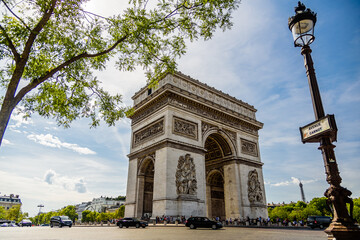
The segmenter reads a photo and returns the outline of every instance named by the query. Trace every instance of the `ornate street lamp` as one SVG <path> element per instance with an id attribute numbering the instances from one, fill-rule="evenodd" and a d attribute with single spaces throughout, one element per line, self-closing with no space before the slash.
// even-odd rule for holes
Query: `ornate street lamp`
<path id="1" fill-rule="evenodd" d="M 359 226 L 355 225 L 352 217 L 353 203 L 350 197 L 352 192 L 340 185 L 342 179 L 339 174 L 338 167 L 335 156 L 333 141 L 336 141 L 337 135 L 337 130 L 334 115 L 325 115 L 318 86 L 311 56 L 311 50 L 309 46 L 315 39 L 314 33 L 314 29 L 316 21 L 316 14 L 299 1 L 295 9 L 295 16 L 289 18 L 288 24 L 289 28 L 293 35 L 295 47 L 301 47 L 301 53 L 304 57 L 304 62 L 306 70 L 313 106 L 316 121 L 300 128 L 301 135 L 303 143 L 310 142 L 319 142 L 323 157 L 326 175 L 326 179 L 330 186 L 324 194 L 327 198 L 327 203 L 332 208 L 333 218 L 331 225 L 325 231 L 328 235 L 328 239 L 334 239 L 338 240 L 347 239 L 360 239 L 360 230 Z M 346 202 L 350 204 L 350 213 L 348 212 Z"/>
<path id="2" fill-rule="evenodd" d="M 289 27 L 292 32 L 294 40 L 295 47 L 301 47 L 310 45 L 314 40 L 315 38 L 314 33 L 314 29 L 316 21 L 316 13 L 315 13 L 309 9 L 306 9 L 305 5 L 300 2 L 299 2 L 297 7 L 295 7 L 295 9 L 296 15 L 290 18 L 289 19 Z"/>

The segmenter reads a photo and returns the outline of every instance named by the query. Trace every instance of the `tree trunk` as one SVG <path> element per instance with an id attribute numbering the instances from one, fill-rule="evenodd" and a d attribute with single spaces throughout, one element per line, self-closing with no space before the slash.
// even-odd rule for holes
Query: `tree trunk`
<path id="1" fill-rule="evenodd" d="M 0 111 L 0 147 L 2 143 L 2 142 L 5 132 L 6 129 L 12 113 L 16 105 L 17 104 L 13 104 L 13 101 L 5 101 L 5 99 L 4 98 L 3 104 Z"/>

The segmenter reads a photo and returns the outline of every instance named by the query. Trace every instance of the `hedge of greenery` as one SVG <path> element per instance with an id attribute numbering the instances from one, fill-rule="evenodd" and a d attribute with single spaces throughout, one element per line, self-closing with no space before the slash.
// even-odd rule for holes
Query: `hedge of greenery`
<path id="1" fill-rule="evenodd" d="M 275 221 L 279 219 L 283 220 L 288 219 L 286 220 L 292 221 L 296 220 L 297 221 L 301 220 L 306 221 L 307 217 L 312 215 L 325 216 L 331 216 L 331 212 L 329 208 L 326 203 L 326 197 L 322 197 L 320 198 L 314 198 L 308 203 L 300 201 L 296 202 L 298 203 L 283 204 L 274 208 L 268 208 L 269 216 L 272 222 L 277 222 Z M 353 200 L 354 204 L 353 217 L 356 222 L 360 223 L 360 197 Z M 349 204 L 348 207 L 349 209 Z"/>

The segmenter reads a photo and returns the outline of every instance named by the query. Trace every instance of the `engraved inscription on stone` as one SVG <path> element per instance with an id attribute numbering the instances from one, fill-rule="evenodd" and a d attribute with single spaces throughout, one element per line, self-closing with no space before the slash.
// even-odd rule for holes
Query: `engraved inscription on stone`
<path id="1" fill-rule="evenodd" d="M 179 157 L 177 169 L 176 174 L 176 182 L 177 194 L 180 195 L 196 195 L 197 185 L 195 166 L 193 159 L 190 155 L 191 154 L 186 154 L 185 156 L 181 156 Z"/>
<path id="2" fill-rule="evenodd" d="M 144 142 L 156 136 L 158 136 L 164 133 L 164 119 L 162 118 L 150 124 L 150 126 L 148 126 L 135 132 L 133 138 L 133 146 L 135 146 Z"/>
<path id="3" fill-rule="evenodd" d="M 257 146 L 255 142 L 253 142 L 243 139 L 241 139 L 241 152 L 245 154 L 251 155 L 257 157 L 258 155 Z"/>
<path id="4" fill-rule="evenodd" d="M 258 177 L 258 174 L 255 168 L 254 170 L 250 171 L 249 170 L 248 179 L 248 198 L 251 204 L 252 203 L 257 203 L 255 202 L 261 203 L 263 199 L 262 192 L 260 184 Z"/>
<path id="5" fill-rule="evenodd" d="M 186 120 L 176 117 L 174 117 L 173 120 L 173 133 L 175 134 L 184 136 L 198 140 L 198 127 L 197 123 L 196 123 Z"/>

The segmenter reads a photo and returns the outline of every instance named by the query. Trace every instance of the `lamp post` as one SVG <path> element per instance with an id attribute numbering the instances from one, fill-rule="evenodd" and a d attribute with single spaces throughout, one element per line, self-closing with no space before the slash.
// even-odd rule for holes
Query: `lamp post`
<path id="1" fill-rule="evenodd" d="M 326 180 L 331 186 L 323 193 L 327 198 L 327 204 L 332 208 L 333 218 L 331 225 L 324 231 L 328 234 L 328 239 L 360 239 L 360 228 L 353 223 L 352 214 L 353 203 L 350 197 L 352 192 L 340 185 L 342 179 L 339 173 L 334 151 L 335 146 L 331 143 L 336 140 L 337 130 L 334 115 L 326 115 L 322 103 L 320 92 L 318 86 L 311 56 L 311 50 L 309 45 L 315 40 L 314 32 L 314 28 L 316 21 L 316 14 L 299 1 L 295 9 L 295 15 L 289 18 L 289 28 L 293 35 L 295 47 L 301 47 L 301 53 L 304 58 L 304 63 L 307 75 L 313 106 L 316 121 L 304 127 L 300 128 L 303 143 L 310 142 L 319 142 L 321 147 L 317 148 L 322 151 L 326 176 Z M 347 209 L 346 203 L 350 203 L 350 213 Z"/>
<path id="2" fill-rule="evenodd" d="M 39 207 L 39 211 L 38 215 L 42 214 L 41 213 L 41 208 L 45 206 L 42 204 L 40 204 L 36 207 Z"/>

